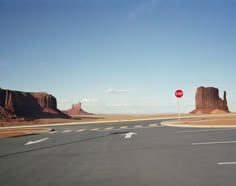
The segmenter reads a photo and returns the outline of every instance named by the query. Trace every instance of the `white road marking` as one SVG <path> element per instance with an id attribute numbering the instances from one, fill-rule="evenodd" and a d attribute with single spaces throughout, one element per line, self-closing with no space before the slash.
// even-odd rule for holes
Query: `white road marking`
<path id="1" fill-rule="evenodd" d="M 126 136 L 123 138 L 127 139 L 132 137 L 132 135 L 139 135 L 137 133 L 129 132 L 125 134 L 120 135 L 122 136 Z"/>
<path id="2" fill-rule="evenodd" d="M 105 128 L 105 130 L 110 130 L 114 128 L 115 127 L 109 127 Z"/>
<path id="3" fill-rule="evenodd" d="M 91 131 L 96 131 L 100 129 L 98 128 L 95 128 L 91 129 Z"/>
<path id="4" fill-rule="evenodd" d="M 158 126 L 158 124 L 149 124 L 150 127 L 154 127 Z"/>
<path id="5" fill-rule="evenodd" d="M 135 128 L 139 128 L 143 127 L 143 125 L 135 125 Z"/>
<path id="6" fill-rule="evenodd" d="M 122 126 L 119 128 L 124 129 L 128 128 L 128 126 Z"/>
<path id="7" fill-rule="evenodd" d="M 207 145 L 220 144 L 229 144 L 236 143 L 236 141 L 223 141 L 219 142 L 206 142 L 196 143 L 192 143 L 192 145 Z"/>
<path id="8" fill-rule="evenodd" d="M 48 133 L 50 133 L 51 134 L 59 132 L 57 131 L 52 131 Z"/>
<path id="9" fill-rule="evenodd" d="M 44 141 L 50 138 L 45 138 L 38 140 L 34 141 L 30 141 L 25 144 L 25 145 L 29 145 L 39 143 Z"/>
<path id="10" fill-rule="evenodd" d="M 232 130 L 236 130 L 235 128 L 230 128 L 226 129 L 209 129 L 195 130 L 190 130 L 176 131 L 176 133 L 189 133 L 200 132 L 204 132 L 219 131 L 223 131 Z"/>
<path id="11" fill-rule="evenodd" d="M 80 130 L 76 130 L 76 132 L 82 132 L 88 130 L 86 129 L 78 129 Z"/>
<path id="12" fill-rule="evenodd" d="M 128 128 L 122 128 L 110 129 L 113 131 L 124 129 L 137 129 L 135 130 L 140 129 L 138 130 L 142 129 L 146 129 L 150 128 L 148 129 L 153 128 L 155 127 L 151 127 L 147 126 L 149 127 L 135 128 L 136 127 Z M 159 128 L 164 127 L 166 126 L 157 126 L 154 128 Z M 105 129 L 102 130 L 102 129 L 100 130 L 98 131 L 106 131 L 108 130 L 103 130 Z"/>
<path id="13" fill-rule="evenodd" d="M 219 165 L 236 165 L 236 162 L 218 162 L 220 163 L 216 163 Z"/>
<path id="14" fill-rule="evenodd" d="M 66 131 L 62 131 L 62 133 L 68 133 L 72 131 L 73 130 L 64 130 Z"/>

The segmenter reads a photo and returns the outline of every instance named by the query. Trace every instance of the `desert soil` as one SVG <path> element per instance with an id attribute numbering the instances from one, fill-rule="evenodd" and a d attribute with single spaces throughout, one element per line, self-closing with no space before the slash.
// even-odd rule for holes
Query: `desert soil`
<path id="1" fill-rule="evenodd" d="M 158 118 L 175 117 L 178 115 L 176 114 L 163 114 L 159 115 L 87 115 L 89 116 L 82 115 L 75 118 L 69 119 L 54 118 L 52 119 L 37 119 L 33 120 L 17 121 L 1 121 L 0 119 L 0 127 L 18 126 L 31 125 L 49 124 L 62 123 L 67 123 L 76 122 L 80 123 L 84 122 L 101 121 L 111 121 L 128 120 L 141 119 Z M 183 114 L 180 116 L 188 116 L 191 114 Z"/>
<path id="2" fill-rule="evenodd" d="M 66 123 L 70 123 L 75 122 L 79 124 L 79 123 L 97 121 L 111 121 L 128 120 L 143 119 L 158 118 L 177 117 L 177 114 L 160 114 L 158 115 L 95 115 L 85 116 L 83 115 L 73 119 L 62 119 L 58 118 L 54 119 L 40 119 L 24 121 L 11 121 L 9 122 L 0 120 L 0 127 L 16 126 L 35 125 L 45 124 Z M 183 122 L 187 124 L 191 123 L 198 124 L 236 124 L 236 116 L 232 115 L 233 116 L 224 116 L 220 114 L 218 115 L 221 117 L 216 117 L 210 118 L 212 117 L 205 118 L 185 119 L 181 119 L 181 122 Z M 190 114 L 181 114 L 181 116 L 194 116 L 196 115 Z"/>
<path id="3" fill-rule="evenodd" d="M 91 121 L 113 121 L 126 120 L 145 119 L 158 118 L 175 117 L 178 115 L 174 114 L 164 114 L 160 115 L 99 115 L 85 116 L 81 116 L 76 119 L 41 119 L 26 121 L 14 121 L 8 122 L 4 121 L 0 121 L 1 128 L 0 133 L 0 137 L 11 137 L 24 135 L 41 132 L 46 130 L 50 130 L 47 128 L 35 128 L 13 129 L 4 129 L 5 127 L 10 126 L 17 126 L 36 125 L 43 124 L 64 123 L 68 123 L 75 122 L 79 123 Z M 191 118 L 178 120 L 175 120 L 182 123 L 182 124 L 201 125 L 236 125 L 236 117 L 235 115 L 221 116 L 220 114 L 216 117 L 195 118 Z M 195 115 L 187 114 L 181 114 L 181 116 L 193 116 Z"/>

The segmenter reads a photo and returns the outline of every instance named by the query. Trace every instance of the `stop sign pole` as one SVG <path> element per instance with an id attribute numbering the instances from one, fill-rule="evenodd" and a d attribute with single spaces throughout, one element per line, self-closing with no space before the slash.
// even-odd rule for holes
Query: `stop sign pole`
<path id="1" fill-rule="evenodd" d="M 179 100 L 183 95 L 183 91 L 180 89 L 179 89 L 175 91 L 175 96 L 177 97 L 178 107 L 178 118 L 180 121 L 180 107 Z"/>

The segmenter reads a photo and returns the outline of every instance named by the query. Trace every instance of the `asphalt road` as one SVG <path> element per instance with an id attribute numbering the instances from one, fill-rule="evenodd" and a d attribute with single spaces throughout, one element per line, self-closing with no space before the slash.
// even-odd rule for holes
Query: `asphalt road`
<path id="1" fill-rule="evenodd" d="M 236 129 L 196 129 L 161 127 L 160 120 L 155 121 L 143 121 L 116 123 L 65 126 L 55 127 L 55 131 L 51 133 L 19 137 L 15 138 L 6 138 L 0 139 L 0 186 L 6 186 L 103 186 L 154 186 L 158 185 L 189 186 L 193 185 L 220 186 L 236 185 Z M 129 132 L 137 133 L 126 138 Z M 30 140 L 32 144 L 26 145 Z"/>

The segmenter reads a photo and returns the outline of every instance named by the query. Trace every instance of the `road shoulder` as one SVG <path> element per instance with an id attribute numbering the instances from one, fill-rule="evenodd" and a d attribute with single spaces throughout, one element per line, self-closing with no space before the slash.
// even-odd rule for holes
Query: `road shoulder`
<path id="1" fill-rule="evenodd" d="M 225 117 L 225 116 L 221 118 L 201 118 L 187 119 L 173 120 L 165 121 L 161 122 L 161 125 L 166 126 L 173 127 L 177 127 L 196 128 L 235 128 L 236 126 L 236 117 Z"/>

